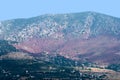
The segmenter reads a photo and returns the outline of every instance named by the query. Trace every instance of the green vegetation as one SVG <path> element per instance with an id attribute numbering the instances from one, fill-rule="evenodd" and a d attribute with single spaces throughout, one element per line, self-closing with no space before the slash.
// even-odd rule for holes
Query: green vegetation
<path id="1" fill-rule="evenodd" d="M 0 60 L 0 80 L 16 80 L 26 78 L 28 80 L 37 80 L 52 79 L 59 79 L 72 80 L 77 79 L 77 80 L 81 79 L 85 80 L 87 79 L 102 80 L 106 79 L 106 75 L 100 74 L 102 73 L 99 73 L 95 74 L 97 73 L 82 72 L 78 71 L 71 67 L 62 67 L 54 65 L 48 62 L 43 61 L 29 60 Z"/>
<path id="2" fill-rule="evenodd" d="M 120 64 L 112 64 L 110 65 L 106 68 L 111 69 L 115 71 L 120 71 Z"/>
<path id="3" fill-rule="evenodd" d="M 6 54 L 10 52 L 13 52 L 17 51 L 15 47 L 14 47 L 10 44 L 11 42 L 3 40 L 0 40 L 0 55 Z"/>

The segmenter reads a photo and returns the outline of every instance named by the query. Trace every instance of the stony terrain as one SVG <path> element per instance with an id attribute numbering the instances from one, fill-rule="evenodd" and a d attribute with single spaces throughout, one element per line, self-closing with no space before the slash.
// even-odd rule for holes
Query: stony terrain
<path id="1" fill-rule="evenodd" d="M 8 79 L 19 80 L 24 80 L 31 79 L 33 80 L 38 79 L 62 79 L 64 78 L 68 80 L 80 79 L 87 80 L 114 80 L 116 75 L 119 74 L 120 68 L 120 33 L 120 18 L 118 18 L 99 13 L 89 11 L 89 12 L 76 13 L 66 14 L 49 14 L 26 19 L 15 19 L 11 20 L 3 21 L 0 22 L 0 79 L 4 80 Z M 110 77 L 110 75 L 114 75 L 114 77 Z M 117 80 L 120 77 L 116 77 Z M 60 74 L 62 75 L 57 75 Z M 38 77 L 41 76 L 43 77 Z"/>

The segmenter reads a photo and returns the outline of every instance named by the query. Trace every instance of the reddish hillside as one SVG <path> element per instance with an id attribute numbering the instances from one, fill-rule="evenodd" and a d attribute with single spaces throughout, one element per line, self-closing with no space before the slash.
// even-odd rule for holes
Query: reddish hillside
<path id="1" fill-rule="evenodd" d="M 59 48 L 63 43 L 64 41 L 63 40 L 53 39 L 48 38 L 40 39 L 41 38 L 37 39 L 39 38 L 33 38 L 35 39 L 30 39 L 26 41 L 15 45 L 16 47 L 16 48 L 32 53 L 40 53 L 45 51 L 46 52 L 53 52 L 57 50 L 58 48 L 59 50 Z"/>
<path id="2" fill-rule="evenodd" d="M 61 55 L 66 57 L 67 58 L 79 60 L 84 59 L 88 59 L 90 61 L 99 63 L 103 62 L 101 63 L 118 63 L 118 60 L 120 60 L 120 41 L 112 37 L 100 36 L 99 37 L 87 39 L 88 40 L 84 39 L 85 40 L 81 39 L 72 39 L 68 40 L 58 39 L 50 39 L 46 38 L 42 39 L 38 38 L 32 39 L 29 40 L 15 45 L 16 47 L 17 48 L 31 53 L 35 53 L 48 52 L 49 54 L 52 53 L 57 53 Z"/>

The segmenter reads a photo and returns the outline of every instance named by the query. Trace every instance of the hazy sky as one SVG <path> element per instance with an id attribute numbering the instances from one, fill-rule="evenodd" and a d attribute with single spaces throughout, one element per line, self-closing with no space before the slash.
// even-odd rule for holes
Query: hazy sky
<path id="1" fill-rule="evenodd" d="M 49 14 L 62 13 L 72 13 L 76 12 L 93 11 L 98 12 L 111 15 L 113 16 L 120 17 L 120 0 L 0 0 L 0 20 L 4 20 L 18 18 L 25 18 L 32 17 L 44 14 L 48 14 L 51 13 Z"/>

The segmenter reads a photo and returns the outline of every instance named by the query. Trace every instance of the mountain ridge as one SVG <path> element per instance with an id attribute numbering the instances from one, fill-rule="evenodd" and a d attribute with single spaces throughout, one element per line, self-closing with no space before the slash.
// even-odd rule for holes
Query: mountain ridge
<path id="1" fill-rule="evenodd" d="M 58 15 L 71 14 L 76 14 L 83 13 L 87 13 L 100 14 L 111 17 L 120 19 L 120 17 L 118 17 L 111 15 L 99 12 L 91 11 L 85 11 L 81 12 L 77 12 L 65 13 L 54 13 L 44 14 L 36 16 L 25 18 L 16 18 L 4 20 L 1 20 L 0 22 L 8 21 L 13 20 L 24 20 L 31 19 L 43 16 L 47 16 Z"/>
<path id="2" fill-rule="evenodd" d="M 12 20 L 4 21 L 0 23 L 0 31 L 1 39 L 16 41 L 20 42 L 26 40 L 26 38 L 41 37 L 46 37 L 59 38 L 70 37 L 68 36 L 72 35 L 72 37 L 79 37 L 88 38 L 90 35 L 95 36 L 103 33 L 104 34 L 112 34 L 119 35 L 119 25 L 120 19 L 118 18 L 113 17 L 98 13 L 94 12 L 93 12 L 87 11 L 89 12 L 75 13 L 69 14 L 65 14 L 47 15 L 42 15 L 37 17 L 25 19 L 16 19 Z M 109 25 L 114 25 L 111 27 L 109 27 Z M 111 30 L 113 29 L 114 31 Z M 5 28 L 6 27 L 8 28 Z M 106 27 L 108 28 L 105 28 Z M 111 32 L 113 33 L 110 33 Z"/>

